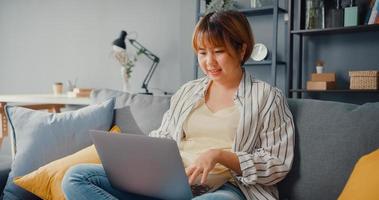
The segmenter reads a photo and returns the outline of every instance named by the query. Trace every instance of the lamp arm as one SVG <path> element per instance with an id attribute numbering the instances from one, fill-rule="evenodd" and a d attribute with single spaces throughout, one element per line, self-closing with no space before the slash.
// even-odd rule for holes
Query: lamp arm
<path id="1" fill-rule="evenodd" d="M 129 41 L 132 45 L 133 46 L 139 51 L 145 55 L 151 60 L 154 61 L 158 60 L 159 63 L 159 58 L 157 56 L 147 49 L 137 41 L 133 39 L 129 39 Z"/>
<path id="2" fill-rule="evenodd" d="M 158 57 L 147 49 L 137 41 L 133 39 L 128 39 L 131 44 L 141 53 L 143 54 L 151 60 L 153 61 L 153 62 L 147 74 L 144 79 L 142 86 L 143 90 L 144 88 L 146 92 L 144 93 L 149 94 L 153 94 L 148 91 L 148 85 L 155 70 L 157 66 L 160 61 L 159 57 Z"/>
<path id="3" fill-rule="evenodd" d="M 156 63 L 156 61 L 154 61 L 149 70 L 147 74 L 144 79 L 142 86 L 142 88 L 144 88 L 146 92 L 146 94 L 151 94 L 148 90 L 148 85 L 155 70 L 159 62 L 159 59 Z"/>

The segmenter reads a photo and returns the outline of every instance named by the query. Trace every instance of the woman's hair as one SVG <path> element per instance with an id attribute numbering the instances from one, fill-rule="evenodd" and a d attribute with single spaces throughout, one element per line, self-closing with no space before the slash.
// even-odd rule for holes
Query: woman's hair
<path id="1" fill-rule="evenodd" d="M 219 12 L 209 13 L 202 18 L 197 24 L 194 31 L 192 39 L 192 43 L 193 49 L 197 52 L 201 45 L 205 45 L 208 44 L 212 46 L 225 46 L 230 53 L 232 50 L 236 52 L 241 52 L 244 43 L 246 45 L 246 49 L 241 65 L 243 65 L 250 56 L 254 45 L 254 40 L 250 26 L 248 21 L 246 17 L 242 14 L 236 11 L 221 11 Z"/>

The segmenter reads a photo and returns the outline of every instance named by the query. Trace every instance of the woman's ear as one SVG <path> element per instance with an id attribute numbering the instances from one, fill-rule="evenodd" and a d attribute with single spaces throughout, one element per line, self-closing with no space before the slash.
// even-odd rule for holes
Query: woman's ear
<path id="1" fill-rule="evenodd" d="M 240 60 L 242 61 L 244 58 L 246 51 L 247 45 L 244 43 L 242 46 L 240 53 Z"/>

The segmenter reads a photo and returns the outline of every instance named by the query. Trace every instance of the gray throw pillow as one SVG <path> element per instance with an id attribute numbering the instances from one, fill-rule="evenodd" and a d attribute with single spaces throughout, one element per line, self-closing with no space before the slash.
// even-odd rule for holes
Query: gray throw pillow
<path id="1" fill-rule="evenodd" d="M 162 120 L 163 114 L 168 110 L 170 102 L 170 96 L 157 96 L 138 94 L 131 95 L 129 100 L 127 106 L 121 108 L 115 109 L 115 124 L 119 126 L 122 132 L 136 134 L 143 134 L 147 135 L 153 130 L 157 129 L 160 125 Z"/>
<path id="2" fill-rule="evenodd" d="M 91 101 L 91 104 L 94 104 L 103 102 L 110 98 L 115 98 L 115 108 L 121 108 L 129 104 L 129 102 L 131 95 L 130 93 L 116 90 L 108 89 L 94 89 L 91 93 L 90 97 Z"/>
<path id="3" fill-rule="evenodd" d="M 88 106 L 76 111 L 72 111 L 61 113 L 50 113 L 32 110 L 20 107 L 7 106 L 6 110 L 12 129 L 12 135 L 16 152 L 12 166 L 4 192 L 4 199 L 13 200 L 38 199 L 38 197 L 19 187 L 13 184 L 13 177 L 22 176 L 29 173 L 50 162 L 75 152 L 92 144 L 88 131 L 92 129 L 101 130 L 109 130 L 112 122 L 114 103 L 114 99 L 111 99 L 101 104 Z"/>

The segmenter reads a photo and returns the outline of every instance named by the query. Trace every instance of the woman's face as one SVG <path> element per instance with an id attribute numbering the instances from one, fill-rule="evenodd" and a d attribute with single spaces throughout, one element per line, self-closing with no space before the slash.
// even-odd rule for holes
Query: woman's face
<path id="1" fill-rule="evenodd" d="M 199 46 L 197 53 L 199 65 L 205 75 L 206 74 L 211 80 L 218 81 L 226 81 L 232 78 L 241 71 L 240 63 L 242 58 L 240 53 L 234 51 L 229 53 L 228 50 L 225 46 L 215 46 L 204 44 Z"/>

